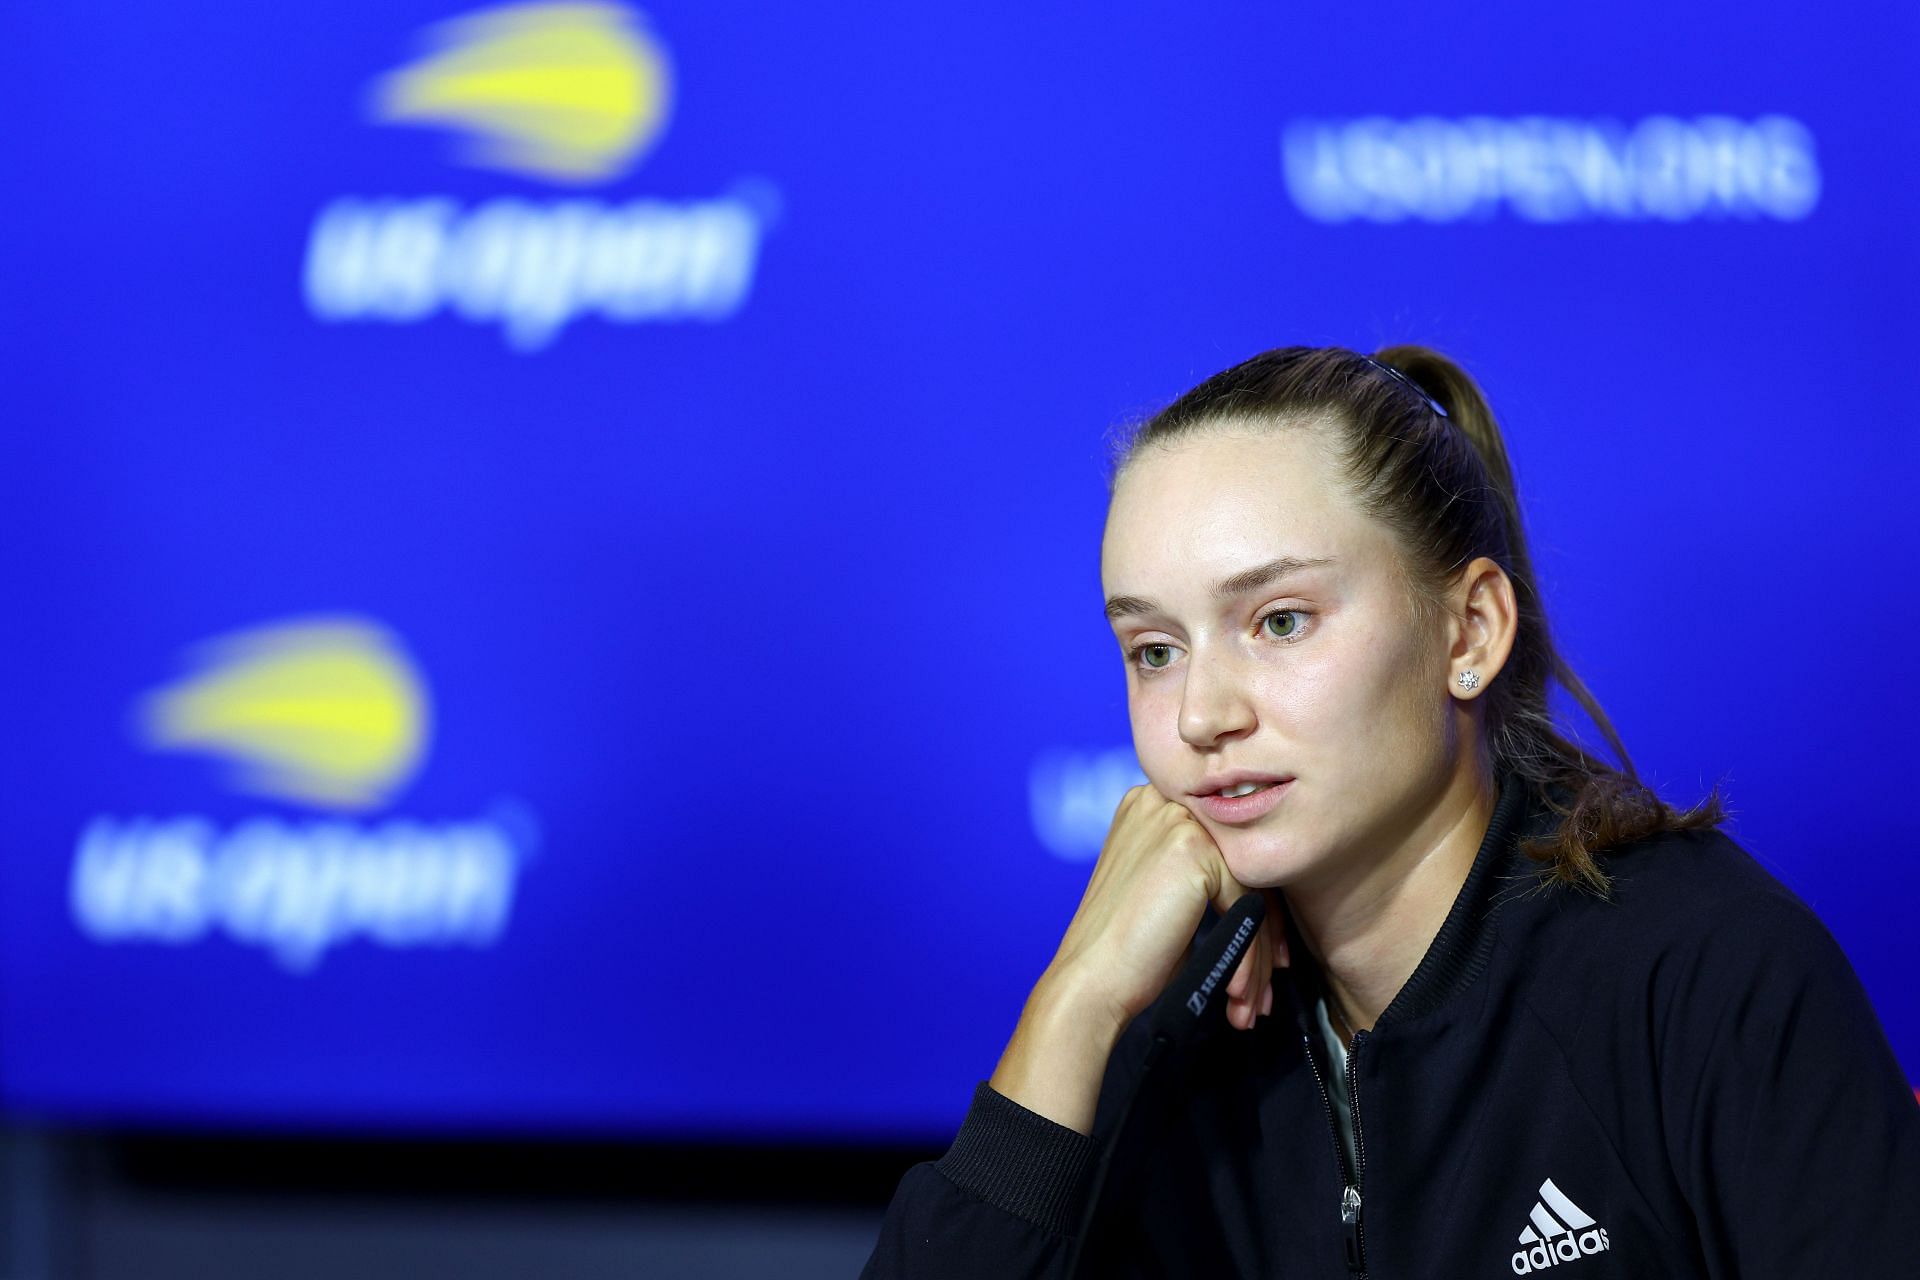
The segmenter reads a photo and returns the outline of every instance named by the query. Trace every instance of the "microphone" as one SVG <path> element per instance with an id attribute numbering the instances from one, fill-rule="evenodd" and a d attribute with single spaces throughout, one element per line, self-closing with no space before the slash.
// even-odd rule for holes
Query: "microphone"
<path id="1" fill-rule="evenodd" d="M 1193 950 L 1153 1012 L 1148 1034 L 1149 1041 L 1138 1076 L 1123 1101 L 1117 1121 L 1098 1157 L 1077 1234 L 1071 1248 L 1067 1273 L 1068 1280 L 1078 1278 L 1085 1243 L 1093 1228 L 1112 1155 L 1142 1086 L 1175 1046 L 1194 1033 L 1216 993 L 1228 983 L 1242 957 L 1253 944 L 1266 913 L 1266 897 L 1256 889 L 1239 898 Z"/>
<path id="2" fill-rule="evenodd" d="M 1180 994 L 1178 999 L 1165 999 L 1155 1013 L 1151 1024 L 1149 1058 L 1156 1063 L 1165 1046 L 1180 1042 L 1198 1025 L 1216 990 L 1225 986 L 1246 951 L 1252 946 L 1266 913 L 1266 897 L 1256 889 L 1240 897 L 1193 951 L 1169 989 Z"/>

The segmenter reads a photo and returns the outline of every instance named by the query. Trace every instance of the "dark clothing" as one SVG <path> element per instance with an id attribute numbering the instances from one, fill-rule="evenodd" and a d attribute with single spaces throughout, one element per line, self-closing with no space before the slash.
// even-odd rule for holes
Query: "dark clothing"
<path id="1" fill-rule="evenodd" d="M 1812 910 L 1720 831 L 1665 834 L 1597 855 L 1614 882 L 1613 902 L 1562 886 L 1539 889 L 1539 866 L 1518 851 L 1520 837 L 1552 831 L 1554 817 L 1521 781 L 1503 773 L 1495 814 L 1460 893 L 1412 977 L 1352 1049 L 1350 1071 L 1360 1169 L 1348 1171 L 1323 1083 L 1328 1054 L 1311 1018 L 1320 976 L 1290 919 L 1291 969 L 1277 972 L 1273 1015 L 1248 1033 L 1227 1026 L 1221 999 L 1192 1035 L 1149 1073 L 1123 1124 L 1115 1121 L 1138 1076 L 1151 1010 L 1129 1024 L 1107 1066 L 1091 1138 L 1023 1108 L 981 1081 L 950 1150 L 904 1173 L 862 1280 L 1065 1280 L 1099 1152 L 1112 1149 L 1079 1274 L 1092 1277 L 1498 1277 L 1548 1270 L 1556 1280 L 1614 1277 L 1842 1277 L 1920 1275 L 1920 1108 L 1848 959 Z"/>

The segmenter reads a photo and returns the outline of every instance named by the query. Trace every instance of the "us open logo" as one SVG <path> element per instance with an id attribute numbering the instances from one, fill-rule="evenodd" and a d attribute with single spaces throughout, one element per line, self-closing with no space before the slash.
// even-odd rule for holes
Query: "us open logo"
<path id="1" fill-rule="evenodd" d="M 390 810 L 402 790 L 424 765 L 431 739 L 432 707 L 421 671 L 397 636 L 370 618 L 341 615 L 285 619 L 206 641 L 187 652 L 187 671 L 137 700 L 128 728 L 148 753 L 198 758 L 214 768 L 222 790 L 273 804 L 229 822 L 198 812 L 94 814 L 77 839 L 68 885 L 70 915 L 81 934 L 101 945 L 193 946 L 218 936 L 265 952 L 289 973 L 310 974 L 330 949 L 358 940 L 395 950 L 491 947 L 508 926 L 521 871 L 537 845 L 537 826 L 524 804 L 500 798 L 478 817 L 440 822 Z"/>
<path id="2" fill-rule="evenodd" d="M 1822 177 L 1812 130 L 1792 117 L 1771 113 L 1748 120 L 1726 115 L 1649 116 L 1636 120 L 1542 116 L 1295 119 L 1282 131 L 1281 162 L 1286 187 L 1298 211 L 1318 223 L 1476 222 L 1504 216 L 1531 223 L 1628 222 L 1801 221 L 1812 215 L 1820 198 Z"/>
<path id="3" fill-rule="evenodd" d="M 538 2 L 483 9 L 426 29 L 418 58 L 375 79 L 364 92 L 363 116 L 384 131 L 440 131 L 447 160 L 541 188 L 567 188 L 564 198 L 510 191 L 474 202 L 444 194 L 343 195 L 327 204 L 313 219 L 303 269 L 303 293 L 310 315 L 326 323 L 418 324 L 442 315 L 498 327 L 511 349 L 528 354 L 549 346 L 567 326 L 590 316 L 615 325 L 726 320 L 744 304 L 754 280 L 764 232 L 778 216 L 780 193 L 763 179 L 742 178 L 728 191 L 691 200 L 644 196 L 614 201 L 584 193 L 625 179 L 661 142 L 671 117 L 677 76 L 665 47 L 638 12 L 618 3 Z"/>

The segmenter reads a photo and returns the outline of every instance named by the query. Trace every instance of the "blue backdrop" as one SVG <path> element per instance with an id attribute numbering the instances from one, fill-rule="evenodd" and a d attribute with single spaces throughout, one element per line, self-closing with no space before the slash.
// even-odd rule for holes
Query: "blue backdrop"
<path id="1" fill-rule="evenodd" d="M 1271 345 L 1430 343 L 1476 374 L 1508 432 L 1546 598 L 1563 644 L 1663 796 L 1688 804 L 1724 780 L 1738 839 L 1817 909 L 1857 964 L 1909 1074 L 1920 1077 L 1911 911 L 1920 882 L 1900 807 L 1914 771 L 1914 534 L 1900 477 L 1914 475 L 1916 124 L 1911 6 L 1791 13 L 1728 3 L 1563 9 L 1216 5 L 1205 9 L 688 5 L 471 8 L 410 0 L 313 5 L 9 6 L 0 97 L 11 125 L 3 239 L 5 785 L 0 816 L 0 1095 L 8 1109 L 82 1121 L 944 1140 L 996 1058 L 1074 909 L 1118 794 L 1134 781 L 1119 654 L 1099 611 L 1102 431 Z"/>

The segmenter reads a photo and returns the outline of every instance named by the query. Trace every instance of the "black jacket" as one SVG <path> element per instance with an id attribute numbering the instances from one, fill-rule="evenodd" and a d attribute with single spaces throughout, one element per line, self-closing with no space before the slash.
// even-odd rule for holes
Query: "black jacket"
<path id="1" fill-rule="evenodd" d="M 1141 1079 L 1146 1013 L 1131 1022 L 1108 1062 L 1091 1138 L 1023 1108 L 981 1081 L 949 1151 L 903 1175 L 862 1280 L 1065 1280 L 1100 1151 L 1112 1148 L 1078 1272 L 1089 1277 L 1499 1277 L 1547 1270 L 1555 1280 L 1650 1277 L 1920 1276 L 1920 1108 L 1851 965 L 1817 916 L 1736 843 L 1718 830 L 1662 835 L 1598 855 L 1615 886 L 1613 902 L 1563 887 L 1539 890 L 1538 867 L 1517 850 L 1520 836 L 1551 830 L 1552 814 L 1518 780 L 1503 774 L 1495 813 L 1465 883 L 1428 951 L 1372 1030 L 1359 1033 L 1349 1065 L 1362 1167 L 1349 1175 L 1322 1080 L 1328 1053 L 1310 1017 L 1320 978 L 1290 919 L 1293 968 L 1276 981 L 1274 1015 L 1247 1032 L 1228 1027 L 1218 1000 L 1193 1034 Z"/>

